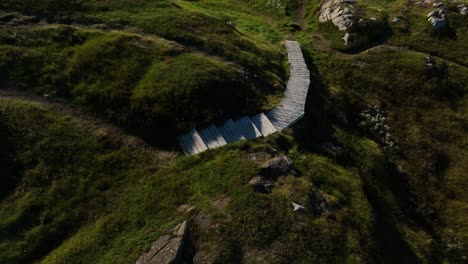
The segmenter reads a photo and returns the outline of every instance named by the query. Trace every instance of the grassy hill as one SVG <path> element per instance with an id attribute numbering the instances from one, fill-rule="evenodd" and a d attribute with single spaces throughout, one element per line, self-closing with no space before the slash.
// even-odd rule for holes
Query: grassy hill
<path id="1" fill-rule="evenodd" d="M 9 88 L 14 97 L 0 94 L 0 263 L 132 263 L 159 237 L 184 220 L 189 220 L 190 232 L 189 244 L 201 262 L 212 263 L 461 263 L 466 262 L 468 237 L 466 184 L 467 158 L 467 114 L 466 15 L 457 14 L 455 3 L 443 2 L 449 13 L 450 34 L 437 34 L 430 26 L 425 15 L 435 8 L 399 1 L 362 0 L 357 3 L 360 16 L 368 22 L 366 27 L 350 29 L 356 41 L 345 47 L 341 38 L 345 34 L 330 23 L 319 23 L 317 16 L 320 4 L 316 1 L 282 0 L 202 0 L 62 1 L 58 0 L 34 1 L 0 0 L 0 89 Z M 180 131 L 268 109 L 279 103 L 287 78 L 288 67 L 282 42 L 284 38 L 299 39 L 312 76 L 304 119 L 292 128 L 264 139 L 238 143 L 190 157 L 181 154 L 173 140 Z M 295 172 L 273 179 L 271 193 L 260 193 L 249 181 L 260 174 L 266 160 L 287 155 L 293 162 Z M 327 213 L 315 215 L 317 191 L 326 199 Z M 293 212 L 291 202 L 304 205 L 309 213 Z"/>
<path id="2" fill-rule="evenodd" d="M 134 2 L 109 1 L 105 2 L 81 1 L 74 4 L 65 4 L 61 1 L 46 1 L 29 10 L 30 3 L 2 1 L 2 10 L 24 12 L 17 16 L 18 20 L 31 15 L 35 18 L 24 27 L 3 27 L 1 33 L 1 58 L 2 86 L 30 89 L 42 94 L 64 97 L 95 110 L 99 114 L 127 127 L 151 129 L 155 132 L 183 131 L 196 125 L 202 126 L 208 123 L 259 111 L 270 107 L 277 102 L 284 85 L 285 70 L 284 55 L 279 44 L 281 38 L 278 32 L 267 24 L 261 24 L 266 33 L 251 32 L 262 20 L 252 14 L 244 14 L 239 20 L 246 26 L 232 27 L 227 24 L 236 14 L 223 15 L 212 12 L 207 13 L 200 7 L 196 8 L 188 4 L 164 1 L 140 1 Z M 225 11 L 229 6 L 222 6 Z"/>

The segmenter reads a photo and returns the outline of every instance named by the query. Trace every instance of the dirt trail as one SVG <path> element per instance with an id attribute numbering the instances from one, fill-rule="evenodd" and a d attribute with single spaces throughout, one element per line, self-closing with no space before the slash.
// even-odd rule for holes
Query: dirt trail
<path id="1" fill-rule="evenodd" d="M 397 46 L 385 44 L 380 44 L 356 53 L 345 53 L 339 52 L 340 54 L 350 56 L 355 56 L 368 52 L 390 51 L 403 51 L 417 53 L 433 57 L 434 58 L 448 62 L 448 63 L 456 65 L 460 67 L 468 67 L 464 65 L 446 58 L 441 57 L 429 54 L 429 53 L 424 52 L 412 49 L 402 46 Z"/>
<path id="2" fill-rule="evenodd" d="M 297 12 L 296 16 L 299 23 L 302 29 L 308 28 L 307 27 L 308 25 L 306 15 L 307 4 L 307 0 L 301 0 L 300 2 L 300 6 Z"/>
<path id="3" fill-rule="evenodd" d="M 47 107 L 55 112 L 60 113 L 61 115 L 75 123 L 86 131 L 100 137 L 104 137 L 117 146 L 130 148 L 144 152 L 158 160 L 163 165 L 167 165 L 177 156 L 176 152 L 157 149 L 149 145 L 145 141 L 138 137 L 131 135 L 122 129 L 98 117 L 94 114 L 71 104 L 63 99 L 53 98 L 49 98 L 37 95 L 30 92 L 21 91 L 14 89 L 0 89 L 0 99 L 15 99 L 23 101 L 34 102 Z"/>

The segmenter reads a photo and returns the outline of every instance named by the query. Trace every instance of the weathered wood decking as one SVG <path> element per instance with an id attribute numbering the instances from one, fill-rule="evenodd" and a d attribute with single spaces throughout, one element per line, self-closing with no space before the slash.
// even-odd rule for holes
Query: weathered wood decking
<path id="1" fill-rule="evenodd" d="M 288 59 L 291 65 L 291 71 L 284 97 L 279 106 L 266 113 L 261 113 L 252 117 L 246 116 L 236 121 L 230 119 L 222 125 L 217 127 L 212 125 L 204 129 L 199 132 L 194 129 L 189 132 L 178 137 L 178 140 L 184 152 L 188 155 L 195 155 L 208 149 L 212 149 L 223 146 L 229 143 L 245 139 L 249 140 L 269 135 L 282 130 L 290 126 L 303 117 L 304 113 L 307 94 L 310 82 L 310 74 L 305 63 L 300 46 L 296 41 L 286 41 L 285 45 L 288 53 Z"/>

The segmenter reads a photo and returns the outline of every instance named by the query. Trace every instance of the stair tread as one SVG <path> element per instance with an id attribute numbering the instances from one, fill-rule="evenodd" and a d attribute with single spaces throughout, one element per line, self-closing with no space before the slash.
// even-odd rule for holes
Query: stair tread
<path id="1" fill-rule="evenodd" d="M 247 140 L 251 140 L 262 136 L 262 134 L 255 125 L 250 118 L 251 117 L 246 116 L 239 119 L 236 123 L 236 124 L 240 132 Z"/>

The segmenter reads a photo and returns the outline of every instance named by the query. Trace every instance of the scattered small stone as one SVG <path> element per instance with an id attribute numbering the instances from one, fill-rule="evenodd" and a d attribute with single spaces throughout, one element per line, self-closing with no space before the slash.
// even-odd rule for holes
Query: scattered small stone
<path id="1" fill-rule="evenodd" d="M 391 22 L 398 23 L 402 20 L 398 17 L 395 17 L 391 20 L 393 21 Z"/>
<path id="2" fill-rule="evenodd" d="M 254 191 L 260 193 L 267 194 L 271 193 L 276 184 L 275 183 L 273 180 L 269 180 L 261 176 L 254 176 L 249 182 L 250 185 L 253 185 L 254 189 Z"/>
<path id="3" fill-rule="evenodd" d="M 348 45 L 349 36 L 350 36 L 348 32 L 347 31 L 342 39 L 344 42 L 345 47 L 347 45 Z"/>
<path id="4" fill-rule="evenodd" d="M 468 7 L 463 4 L 459 4 L 458 6 L 457 4 L 457 10 L 460 14 L 464 15 L 468 13 Z"/>
<path id="5" fill-rule="evenodd" d="M 302 213 L 306 212 L 306 208 L 303 206 L 296 203 L 292 202 L 293 210 L 295 212 L 304 212 Z"/>
<path id="6" fill-rule="evenodd" d="M 393 153 L 398 153 L 398 147 L 394 138 L 390 131 L 390 128 L 387 123 L 386 111 L 382 110 L 377 104 L 371 104 L 370 107 L 359 114 L 359 118 L 357 121 L 358 126 L 373 135 L 373 136 L 382 146 L 384 150 L 388 150 Z"/>
<path id="7" fill-rule="evenodd" d="M 234 22 L 230 21 L 226 22 L 227 25 L 235 29 L 236 28 L 236 24 Z"/>
<path id="8" fill-rule="evenodd" d="M 426 66 L 430 69 L 434 69 L 436 65 L 436 61 L 431 57 L 430 56 L 426 56 L 425 58 L 426 62 Z"/>
<path id="9" fill-rule="evenodd" d="M 184 213 L 188 213 L 194 209 L 195 207 L 189 204 L 184 204 L 180 206 L 179 205 L 178 211 Z"/>

